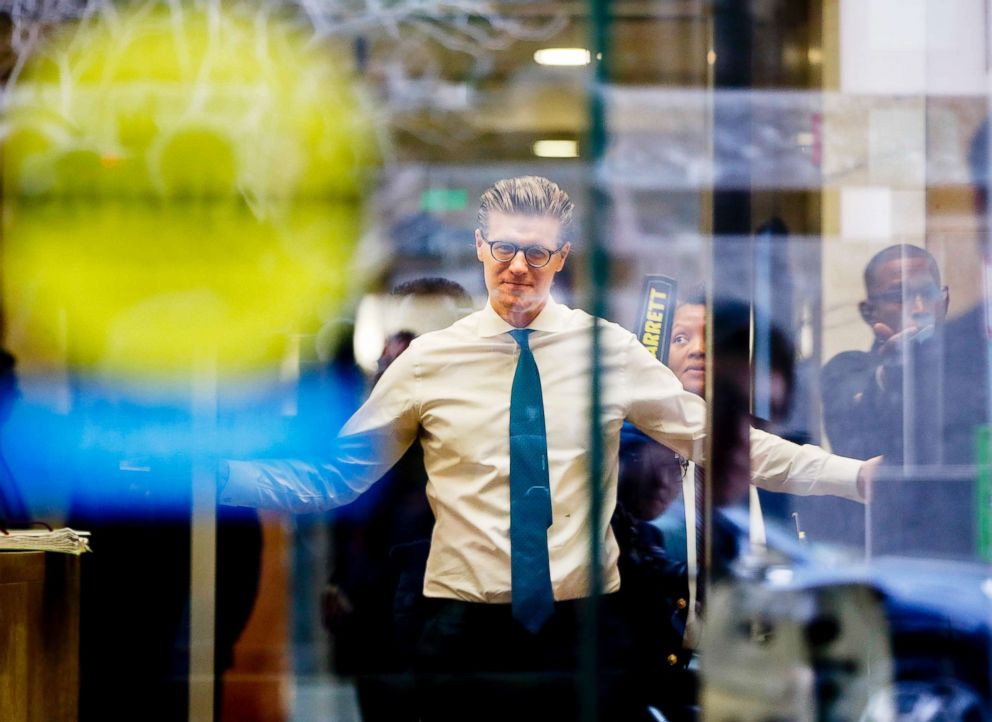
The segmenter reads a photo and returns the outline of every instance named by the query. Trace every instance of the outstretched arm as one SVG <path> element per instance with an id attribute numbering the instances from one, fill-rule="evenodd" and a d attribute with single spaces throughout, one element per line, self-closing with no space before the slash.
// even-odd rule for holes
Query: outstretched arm
<path id="1" fill-rule="evenodd" d="M 673 373 L 633 339 L 626 367 L 631 398 L 628 419 L 648 435 L 686 457 L 705 465 L 703 454 L 705 433 L 706 407 L 704 400 L 684 390 Z M 750 475 L 752 484 L 772 490 L 804 495 L 835 495 L 863 502 L 864 496 L 859 490 L 858 479 L 863 461 L 832 455 L 813 445 L 798 445 L 757 429 L 750 429 Z"/>
<path id="2" fill-rule="evenodd" d="M 222 462 L 220 473 L 220 504 L 278 509 L 305 513 L 322 511 L 350 503 L 389 470 L 416 439 L 419 427 L 419 409 L 414 392 L 416 386 L 414 354 L 408 350 L 395 361 L 378 382 L 369 399 L 348 421 L 332 444 L 326 457 L 318 459 L 278 459 Z"/>

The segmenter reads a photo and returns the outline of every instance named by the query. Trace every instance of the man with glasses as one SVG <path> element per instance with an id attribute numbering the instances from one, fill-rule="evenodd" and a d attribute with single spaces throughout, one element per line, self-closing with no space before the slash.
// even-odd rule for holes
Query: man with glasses
<path id="1" fill-rule="evenodd" d="M 902 415 L 883 402 L 882 397 L 901 392 L 904 381 L 904 361 L 911 350 L 921 348 L 938 334 L 945 318 L 949 301 L 947 288 L 941 286 L 940 272 L 934 257 L 923 248 L 906 244 L 892 245 L 877 253 L 866 266 L 864 277 L 867 299 L 858 304 L 861 317 L 872 330 L 874 341 L 870 352 L 850 351 L 839 354 L 829 361 L 823 369 L 822 382 L 824 426 L 833 450 L 840 454 L 865 458 L 881 454 L 902 458 Z"/>
<path id="2" fill-rule="evenodd" d="M 971 139 L 967 153 L 977 225 L 974 240 L 963 234 L 947 246 L 949 256 L 984 274 L 985 292 L 981 293 L 980 280 L 969 290 L 978 298 L 944 321 L 948 300 L 932 258 L 920 249 L 910 251 L 906 261 L 894 259 L 906 283 L 902 311 L 907 341 L 890 356 L 894 363 L 884 364 L 876 357 L 877 378 L 874 384 L 866 384 L 858 405 L 866 433 L 886 455 L 886 467 L 872 490 L 873 503 L 867 521 L 871 534 L 865 547 L 870 553 L 987 560 L 990 550 L 990 488 L 987 471 L 992 413 L 990 403 L 990 346 L 992 310 L 992 252 L 989 229 L 989 121 L 984 120 Z M 869 289 L 866 311 L 878 313 L 897 305 L 896 287 L 880 287 Z M 881 345 L 898 341 L 899 328 L 886 340 L 888 322 L 879 317 L 872 329 L 882 330 Z M 829 381 L 824 380 L 825 389 L 831 394 Z"/>
<path id="3" fill-rule="evenodd" d="M 341 430 L 329 458 L 318 463 L 290 460 L 230 463 L 220 502 L 314 511 L 348 503 L 380 477 L 418 439 L 422 445 L 428 477 L 427 490 L 435 521 L 423 590 L 429 610 L 418 653 L 425 686 L 425 719 L 578 719 L 575 671 L 580 657 L 582 605 L 591 593 L 591 538 L 598 529 L 603 635 L 599 658 L 605 670 L 623 670 L 627 660 L 629 635 L 613 594 L 619 590 L 618 547 L 609 523 L 616 501 L 619 436 L 624 419 L 687 458 L 700 459 L 705 435 L 705 401 L 684 390 L 674 375 L 623 328 L 603 321 L 600 326 L 601 398 L 604 462 L 600 480 L 604 503 L 595 521 L 589 504 L 592 329 L 597 319 L 553 301 L 550 289 L 571 252 L 572 201 L 554 182 L 531 176 L 501 180 L 482 195 L 474 241 L 490 299 L 484 308 L 440 331 L 422 335 L 386 370 L 368 400 Z M 877 462 L 859 463 L 753 430 L 750 437 L 753 481 L 766 487 L 808 494 L 836 494 L 859 500 Z M 635 699 L 624 689 L 623 673 L 601 675 L 603 719 L 633 719 Z"/>

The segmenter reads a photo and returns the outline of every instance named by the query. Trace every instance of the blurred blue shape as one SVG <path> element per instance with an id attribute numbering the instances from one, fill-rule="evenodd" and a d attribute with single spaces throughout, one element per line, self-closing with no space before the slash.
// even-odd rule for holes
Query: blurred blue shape
<path id="1" fill-rule="evenodd" d="M 190 398 L 159 394 L 154 400 L 126 398 L 91 379 L 80 379 L 73 388 L 71 413 L 63 413 L 23 399 L 16 401 L 2 433 L 2 447 L 17 485 L 22 489 L 34 516 L 70 516 L 85 520 L 115 518 L 169 518 L 189 515 L 193 467 L 212 469 L 221 458 L 284 457 L 318 457 L 327 454 L 338 429 L 356 407 L 365 385 L 361 375 L 347 367 L 331 367 L 305 375 L 288 393 L 285 387 L 261 389 L 251 380 L 251 397 L 228 384 L 215 414 L 195 415 Z"/>

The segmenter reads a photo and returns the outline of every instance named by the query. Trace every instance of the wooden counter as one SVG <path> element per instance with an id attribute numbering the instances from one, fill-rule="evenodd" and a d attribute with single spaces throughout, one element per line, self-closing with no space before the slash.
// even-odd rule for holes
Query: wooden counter
<path id="1" fill-rule="evenodd" d="M 79 558 L 71 555 L 39 552 L 0 552 L 0 714 L 5 722 L 60 722 L 78 719 L 79 675 Z"/>

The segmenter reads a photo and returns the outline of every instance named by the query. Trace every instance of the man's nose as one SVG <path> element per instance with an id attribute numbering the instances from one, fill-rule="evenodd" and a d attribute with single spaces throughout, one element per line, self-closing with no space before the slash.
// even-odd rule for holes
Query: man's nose
<path id="1" fill-rule="evenodd" d="M 523 249 L 519 249 L 511 260 L 509 267 L 511 271 L 517 274 L 521 274 L 528 271 L 529 267 L 526 261 L 525 254 Z"/>
<path id="2" fill-rule="evenodd" d="M 921 292 L 913 292 L 907 300 L 909 304 L 909 313 L 914 316 L 927 313 L 929 310 L 927 302 L 924 298 L 924 294 Z"/>
<path id="3" fill-rule="evenodd" d="M 691 343 L 689 352 L 692 357 L 704 358 L 706 353 L 705 336 L 704 334 L 700 334 Z"/>

